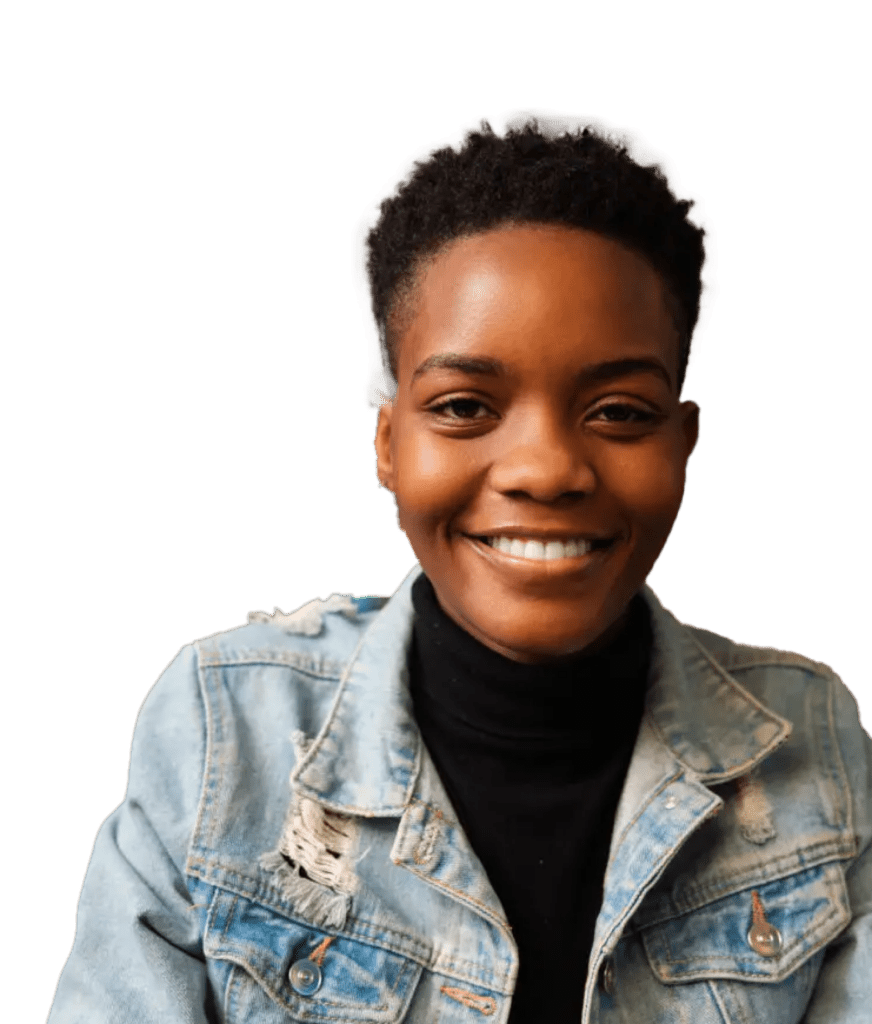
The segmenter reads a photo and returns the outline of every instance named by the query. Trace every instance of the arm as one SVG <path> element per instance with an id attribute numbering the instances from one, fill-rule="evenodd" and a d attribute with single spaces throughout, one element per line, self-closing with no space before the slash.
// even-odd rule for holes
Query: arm
<path id="1" fill-rule="evenodd" d="M 835 678 L 833 702 L 834 727 L 848 782 L 854 831 L 859 841 L 860 855 L 846 870 L 846 880 L 852 916 L 852 922 L 828 947 L 803 1024 L 858 1024 L 872 1020 L 872 742 L 859 723 L 856 701 L 840 680 Z"/>
<path id="2" fill-rule="evenodd" d="M 184 875 L 185 859 L 200 797 L 206 742 L 205 714 L 198 681 L 196 651 L 188 646 L 174 659 L 147 697 L 140 712 L 134 735 L 127 792 L 123 804 L 105 821 L 98 834 L 80 897 L 74 946 L 60 978 L 48 1024 L 101 1024 L 105 1022 L 148 1022 L 200 1024 L 209 1020 L 207 984 L 200 937 L 201 914 L 192 906 Z"/>

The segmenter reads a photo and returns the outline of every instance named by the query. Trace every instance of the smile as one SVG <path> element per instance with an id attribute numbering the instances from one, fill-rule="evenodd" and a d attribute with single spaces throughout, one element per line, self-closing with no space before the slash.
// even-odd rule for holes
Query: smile
<path id="1" fill-rule="evenodd" d="M 510 555 L 531 560 L 546 561 L 568 558 L 574 558 L 590 553 L 594 547 L 593 543 L 584 539 L 550 540 L 546 542 L 533 539 L 516 538 L 495 536 L 479 538 L 490 546 Z M 605 546 L 603 543 L 596 546 Z"/>
<path id="2" fill-rule="evenodd" d="M 499 536 L 466 536 L 480 550 L 500 559 L 507 557 L 516 565 L 520 562 L 535 563 L 563 563 L 567 568 L 585 565 L 593 560 L 597 560 L 598 556 L 612 545 L 613 539 L 591 541 L 580 538 L 574 539 L 541 541 L 541 540 Z"/>

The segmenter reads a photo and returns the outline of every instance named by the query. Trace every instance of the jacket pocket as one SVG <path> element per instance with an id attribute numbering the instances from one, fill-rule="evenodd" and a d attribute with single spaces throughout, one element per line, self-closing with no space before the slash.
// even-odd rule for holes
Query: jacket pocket
<path id="1" fill-rule="evenodd" d="M 402 1020 L 412 999 L 422 968 L 420 964 L 402 955 L 342 934 L 331 934 L 302 921 L 289 919 L 268 907 L 223 890 L 216 890 L 209 912 L 204 938 L 205 957 L 237 966 L 229 972 L 223 999 L 226 1020 L 353 1022 L 387 1024 Z"/>
<path id="2" fill-rule="evenodd" d="M 647 959 L 656 976 L 666 984 L 720 979 L 773 984 L 782 982 L 836 937 L 850 923 L 851 915 L 842 866 L 839 862 L 830 862 L 769 882 L 747 888 L 641 930 Z"/>

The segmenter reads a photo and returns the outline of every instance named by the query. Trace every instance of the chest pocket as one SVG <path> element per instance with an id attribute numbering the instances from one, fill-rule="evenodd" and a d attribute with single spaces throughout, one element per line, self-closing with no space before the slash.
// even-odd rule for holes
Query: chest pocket
<path id="1" fill-rule="evenodd" d="M 286 1021 L 353 1022 L 387 1024 L 404 1019 L 422 970 L 420 965 L 404 956 L 345 936 L 327 933 L 302 922 L 288 919 L 267 907 L 223 890 L 217 890 L 211 905 L 204 937 L 204 952 L 207 958 L 235 965 L 228 973 L 223 1000 L 226 1021 Z"/>
<path id="2" fill-rule="evenodd" d="M 647 958 L 656 976 L 666 984 L 720 979 L 771 984 L 782 983 L 809 961 L 842 931 L 852 919 L 841 863 L 832 861 L 774 881 L 739 891 L 674 918 L 643 929 L 642 938 Z"/>

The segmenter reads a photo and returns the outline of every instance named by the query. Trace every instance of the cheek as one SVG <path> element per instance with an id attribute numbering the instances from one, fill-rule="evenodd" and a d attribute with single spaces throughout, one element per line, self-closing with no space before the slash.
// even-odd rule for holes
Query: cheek
<path id="1" fill-rule="evenodd" d="M 431 435 L 419 435 L 409 434 L 399 440 L 395 453 L 397 470 L 396 497 L 401 516 L 414 519 L 444 520 L 454 514 L 473 490 L 474 468 L 468 456 L 463 450 Z"/>
<path id="2" fill-rule="evenodd" d="M 603 486 L 623 507 L 630 518 L 656 532 L 669 531 L 680 507 L 684 489 L 684 464 L 674 456 L 669 446 L 647 448 L 626 449 L 621 458 L 610 463 L 608 470 L 602 477 Z"/>

